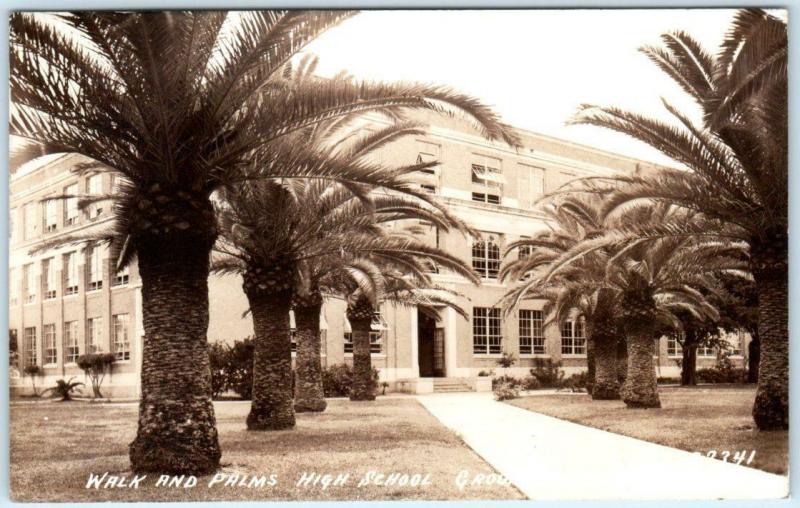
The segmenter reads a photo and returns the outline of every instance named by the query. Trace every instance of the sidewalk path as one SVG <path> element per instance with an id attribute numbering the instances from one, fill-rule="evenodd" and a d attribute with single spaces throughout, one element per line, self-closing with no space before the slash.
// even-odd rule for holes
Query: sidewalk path
<path id="1" fill-rule="evenodd" d="M 785 497 L 788 493 L 788 478 L 746 467 L 564 421 L 495 401 L 489 392 L 419 395 L 418 400 L 440 421 L 455 432 L 479 455 L 521 490 L 530 499 L 576 500 L 581 499 L 761 499 Z"/>

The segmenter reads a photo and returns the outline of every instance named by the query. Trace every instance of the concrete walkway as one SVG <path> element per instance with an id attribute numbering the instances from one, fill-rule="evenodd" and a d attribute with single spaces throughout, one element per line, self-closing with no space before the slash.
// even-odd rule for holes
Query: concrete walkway
<path id="1" fill-rule="evenodd" d="M 495 401 L 490 393 L 455 393 L 418 396 L 418 400 L 440 421 L 455 432 L 478 454 L 531 499 L 540 500 L 627 499 L 764 499 L 785 497 L 788 493 L 788 478 L 742 466 L 560 420 Z"/>

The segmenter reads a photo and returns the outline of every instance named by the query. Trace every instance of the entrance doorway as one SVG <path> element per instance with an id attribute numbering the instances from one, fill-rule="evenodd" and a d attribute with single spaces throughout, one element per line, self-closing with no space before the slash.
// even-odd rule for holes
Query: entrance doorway
<path id="1" fill-rule="evenodd" d="M 418 358 L 420 377 L 445 377 L 445 367 L 444 328 L 437 326 L 437 320 L 420 312 L 418 322 Z"/>

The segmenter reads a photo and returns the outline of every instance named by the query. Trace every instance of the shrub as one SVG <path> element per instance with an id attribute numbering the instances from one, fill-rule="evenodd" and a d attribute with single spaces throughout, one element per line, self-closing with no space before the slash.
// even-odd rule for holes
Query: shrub
<path id="1" fill-rule="evenodd" d="M 574 392 L 578 392 L 585 391 L 587 379 L 588 376 L 586 371 L 581 371 L 581 372 L 572 374 L 569 378 L 563 379 L 560 382 L 560 388 L 570 390 Z"/>
<path id="2" fill-rule="evenodd" d="M 657 379 L 657 383 L 660 384 L 680 384 L 681 380 L 680 378 L 676 377 L 658 377 Z"/>
<path id="3" fill-rule="evenodd" d="M 346 364 L 337 364 L 323 369 L 322 374 L 323 388 L 325 397 L 345 397 L 350 395 L 350 391 L 352 386 L 353 370 L 351 366 Z M 372 366 L 372 371 L 374 384 L 377 388 L 378 372 L 376 368 Z"/>
<path id="4" fill-rule="evenodd" d="M 92 388 L 93 398 L 102 398 L 101 385 L 107 372 L 110 372 L 113 364 L 116 360 L 116 356 L 112 353 L 87 353 L 78 357 L 76 362 L 79 368 L 89 377 Z"/>
<path id="5" fill-rule="evenodd" d="M 512 353 L 503 352 L 501 357 L 497 361 L 498 366 L 503 368 L 507 368 L 513 366 L 516 362 L 516 356 Z"/>
<path id="6" fill-rule="evenodd" d="M 246 400 L 252 398 L 252 392 L 253 376 L 252 372 L 254 357 L 254 342 L 252 338 L 248 337 L 240 341 L 235 341 L 233 345 L 228 347 L 226 358 L 224 365 L 225 387 L 222 391 L 229 389 L 233 391 Z"/>
<path id="7" fill-rule="evenodd" d="M 494 375 L 494 370 L 492 369 L 488 369 L 490 370 L 483 370 L 479 371 L 478 376 L 481 377 L 490 377 Z"/>
<path id="8" fill-rule="evenodd" d="M 57 380 L 55 387 L 48 388 L 45 392 L 52 392 L 53 397 L 61 397 L 61 401 L 70 401 L 72 393 L 76 391 L 80 393 L 79 386 L 84 386 L 84 383 L 80 382 L 73 382 L 74 377 L 67 381 L 61 379 Z"/>
<path id="9" fill-rule="evenodd" d="M 562 363 L 558 362 L 553 362 L 552 359 L 534 358 L 534 368 L 530 370 L 531 375 L 538 381 L 540 387 L 547 388 L 557 388 L 561 386 L 565 374 L 560 368 Z"/>
<path id="10" fill-rule="evenodd" d="M 507 384 L 516 387 L 520 387 L 522 384 L 522 380 L 511 376 L 503 375 L 492 379 L 492 383 L 493 389 L 498 386 L 503 384 Z"/>
<path id="11" fill-rule="evenodd" d="M 535 390 L 541 388 L 541 385 L 538 379 L 532 375 L 529 375 L 522 380 L 522 388 L 525 390 Z"/>
<path id="12" fill-rule="evenodd" d="M 227 389 L 228 383 L 228 365 L 230 357 L 229 353 L 230 347 L 221 342 L 214 342 L 209 345 L 209 354 L 212 388 L 212 397 L 216 398 Z"/>
<path id="13" fill-rule="evenodd" d="M 519 388 L 515 385 L 506 382 L 502 382 L 496 386 L 493 390 L 495 399 L 499 401 L 514 399 L 519 397 Z"/>
<path id="14" fill-rule="evenodd" d="M 706 368 L 698 369 L 696 373 L 696 378 L 699 383 L 745 383 L 747 374 L 745 369 L 735 367 L 726 353 L 718 357 L 716 365 L 711 368 Z"/>

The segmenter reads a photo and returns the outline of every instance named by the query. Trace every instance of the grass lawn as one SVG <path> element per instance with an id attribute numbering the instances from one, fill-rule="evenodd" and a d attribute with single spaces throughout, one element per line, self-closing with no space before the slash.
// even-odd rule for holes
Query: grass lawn
<path id="1" fill-rule="evenodd" d="M 703 387 L 659 387 L 662 409 L 628 409 L 622 401 L 593 401 L 586 395 L 535 395 L 507 401 L 511 404 L 536 412 L 615 433 L 693 452 L 708 453 L 715 450 L 718 459 L 726 450 L 730 454 L 728 460 L 732 462 L 735 452 L 746 451 L 748 459 L 754 449 L 756 453 L 750 466 L 773 473 L 788 474 L 788 431 L 759 431 L 755 429 L 751 413 L 756 388 Z"/>
<path id="2" fill-rule="evenodd" d="M 493 470 L 412 398 L 380 398 L 371 404 L 332 399 L 322 414 L 299 414 L 296 430 L 273 432 L 249 432 L 244 429 L 249 403 L 225 402 L 216 404 L 217 423 L 223 453 L 221 474 L 246 476 L 245 484 L 255 476 L 276 475 L 276 485 L 260 487 L 226 487 L 223 482 L 207 486 L 213 476 L 199 477 L 194 488 L 155 487 L 156 475 L 148 475 L 138 489 L 116 488 L 95 490 L 85 488 L 90 472 L 132 476 L 129 469 L 128 446 L 136 432 L 137 404 L 44 403 L 12 404 L 10 413 L 11 435 L 11 498 L 20 501 L 167 501 L 256 500 L 283 500 L 524 499 L 513 486 L 496 485 L 458 489 L 455 480 L 461 470 L 489 475 Z M 367 471 L 430 475 L 428 486 L 356 486 Z M 303 472 L 325 474 L 349 473 L 349 481 L 344 486 L 295 486 Z"/>

